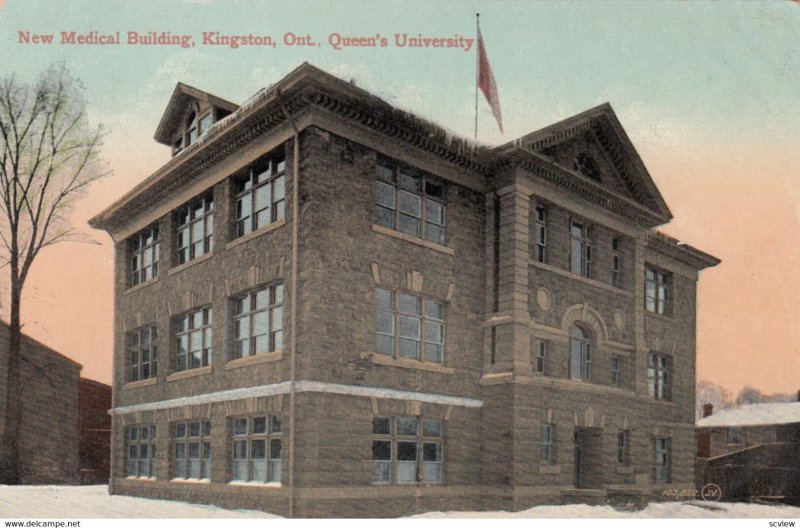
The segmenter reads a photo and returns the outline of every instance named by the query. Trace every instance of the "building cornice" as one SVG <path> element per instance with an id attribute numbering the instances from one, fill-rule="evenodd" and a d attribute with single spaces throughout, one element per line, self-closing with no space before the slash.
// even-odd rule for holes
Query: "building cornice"
<path id="1" fill-rule="evenodd" d="M 519 146 L 505 153 L 500 163 L 505 164 L 514 169 L 519 169 L 580 197 L 586 201 L 604 208 L 643 227 L 650 228 L 667 222 L 670 218 L 650 209 L 635 201 L 603 187 L 577 172 L 568 169 L 556 163 L 540 153 Z"/>

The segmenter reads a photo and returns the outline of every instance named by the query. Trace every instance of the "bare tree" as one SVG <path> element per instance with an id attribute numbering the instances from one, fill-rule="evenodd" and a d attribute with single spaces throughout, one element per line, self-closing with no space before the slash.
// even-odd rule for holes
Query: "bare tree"
<path id="1" fill-rule="evenodd" d="M 703 406 L 711 403 L 716 411 L 727 409 L 733 406 L 733 399 L 730 391 L 723 387 L 706 380 L 701 380 L 697 382 L 696 391 L 696 419 L 703 418 Z"/>
<path id="2" fill-rule="evenodd" d="M 0 81 L 0 267 L 9 267 L 10 279 L 8 362 L 5 423 L 0 460 L 0 483 L 15 484 L 20 482 L 19 453 L 19 434 L 22 416 L 21 335 L 20 313 L 23 289 L 31 267 L 42 249 L 59 242 L 81 239 L 65 218 L 74 201 L 90 183 L 108 174 L 99 156 L 103 134 L 100 125 L 95 128 L 89 126 L 82 84 L 71 76 L 64 65 L 49 67 L 34 85 L 24 84 L 12 75 Z"/>

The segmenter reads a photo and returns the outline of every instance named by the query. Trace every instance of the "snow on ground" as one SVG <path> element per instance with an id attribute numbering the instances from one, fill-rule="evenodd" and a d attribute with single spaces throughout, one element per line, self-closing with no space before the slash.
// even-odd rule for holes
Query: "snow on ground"
<path id="1" fill-rule="evenodd" d="M 236 510 L 228 510 L 212 506 L 200 505 L 172 501 L 147 499 L 116 495 L 110 496 L 105 485 L 91 486 L 9 486 L 1 485 L 0 490 L 0 518 L 20 518 L 24 519 L 39 518 L 168 518 L 274 518 L 278 516 L 258 511 Z"/>
<path id="2" fill-rule="evenodd" d="M 238 510 L 228 510 L 213 506 L 199 505 L 176 501 L 156 500 L 124 496 L 108 496 L 107 486 L 0 486 L 0 518 L 58 518 L 62 519 L 79 518 L 247 518 L 276 518 L 278 516 L 258 511 Z M 770 518 L 791 519 L 800 518 L 800 508 L 780 505 L 771 505 L 693 501 L 654 503 L 639 511 L 620 511 L 607 506 L 571 505 L 567 506 L 541 506 L 520 512 L 433 512 L 415 516 L 413 518 L 440 519 L 488 518 L 718 518 Z"/>
<path id="3" fill-rule="evenodd" d="M 724 519 L 741 518 L 772 518 L 789 519 L 800 518 L 800 508 L 781 505 L 772 505 L 692 501 L 693 502 L 675 502 L 651 503 L 645 509 L 637 511 L 617 510 L 609 506 L 570 505 L 566 506 L 540 506 L 519 512 L 433 512 L 414 516 L 414 518 L 443 519 L 450 518 L 537 518 L 549 519 L 570 518 L 716 518 Z"/>

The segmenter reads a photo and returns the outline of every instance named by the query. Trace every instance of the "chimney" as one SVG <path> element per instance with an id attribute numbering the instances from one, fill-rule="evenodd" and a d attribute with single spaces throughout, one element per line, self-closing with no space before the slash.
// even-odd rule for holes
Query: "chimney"
<path id="1" fill-rule="evenodd" d="M 712 415 L 713 411 L 713 404 L 709 403 L 707 403 L 703 405 L 703 418 L 707 417 Z M 798 391 L 798 396 L 800 396 L 800 391 Z"/>

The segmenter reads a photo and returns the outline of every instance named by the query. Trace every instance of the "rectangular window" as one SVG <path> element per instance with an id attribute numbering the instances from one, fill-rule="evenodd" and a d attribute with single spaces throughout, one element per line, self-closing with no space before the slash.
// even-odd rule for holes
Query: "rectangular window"
<path id="1" fill-rule="evenodd" d="M 234 190 L 236 197 L 236 237 L 242 236 L 283 218 L 285 213 L 285 154 L 282 146 L 277 152 L 261 160 L 252 166 L 243 174 L 234 179 Z"/>
<path id="2" fill-rule="evenodd" d="M 541 463 L 549 464 L 555 462 L 553 439 L 554 425 L 549 423 L 542 423 L 540 443 L 540 459 Z"/>
<path id="3" fill-rule="evenodd" d="M 177 234 L 176 247 L 178 259 L 178 264 L 186 263 L 213 250 L 213 237 L 214 227 L 213 208 L 214 204 L 212 195 L 208 194 L 184 206 L 176 212 Z"/>
<path id="4" fill-rule="evenodd" d="M 591 364 L 592 346 L 587 332 L 579 327 L 573 326 L 570 342 L 570 378 L 580 380 L 591 380 Z"/>
<path id="5" fill-rule="evenodd" d="M 201 479 L 210 480 L 211 476 L 211 423 L 208 419 L 203 421 L 180 422 L 173 424 L 173 478 L 180 479 Z"/>
<path id="6" fill-rule="evenodd" d="M 657 483 L 669 483 L 671 480 L 671 465 L 670 442 L 670 438 L 664 437 L 657 437 L 654 439 L 655 449 L 654 481 Z"/>
<path id="7" fill-rule="evenodd" d="M 535 231 L 536 241 L 535 257 L 538 262 L 546 263 L 547 259 L 547 209 L 543 206 L 539 206 L 535 207 L 536 217 Z"/>
<path id="8" fill-rule="evenodd" d="M 232 420 L 233 456 L 232 481 L 241 482 L 281 483 L 281 421 L 279 417 L 272 415 L 263 415 L 250 417 L 237 417 Z"/>
<path id="9" fill-rule="evenodd" d="M 137 477 L 156 478 L 156 446 L 155 441 L 156 433 L 156 429 L 154 425 L 136 425 L 127 427 L 126 433 L 127 445 L 127 476 L 132 477 Z"/>
<path id="10" fill-rule="evenodd" d="M 159 250 L 159 225 L 156 223 L 131 237 L 128 242 L 128 247 L 130 259 L 131 287 L 152 279 L 158 276 Z"/>
<path id="11" fill-rule="evenodd" d="M 611 279 L 612 286 L 619 288 L 621 287 L 621 255 L 619 254 L 620 244 L 619 238 L 612 238 L 612 256 Z"/>
<path id="12" fill-rule="evenodd" d="M 129 381 L 137 381 L 157 377 L 157 325 L 151 325 L 140 328 L 127 333 L 127 349 L 129 361 Z"/>
<path id="13" fill-rule="evenodd" d="M 627 430 L 619 430 L 617 437 L 617 463 L 621 465 L 627 465 L 629 461 L 628 448 L 629 450 L 629 439 L 628 441 L 629 433 Z"/>
<path id="14" fill-rule="evenodd" d="M 373 418 L 373 439 L 372 446 L 375 484 L 404 484 L 420 482 L 429 483 L 441 483 L 443 479 L 443 421 L 416 417 L 399 417 L 395 418 L 378 416 Z"/>
<path id="15" fill-rule="evenodd" d="M 536 359 L 536 372 L 544 374 L 546 369 L 546 362 L 548 351 L 549 345 L 549 341 L 539 341 L 538 343 Z"/>
<path id="16" fill-rule="evenodd" d="M 274 352 L 283 348 L 282 334 L 283 316 L 283 284 L 277 284 L 247 294 L 234 299 L 234 359 L 250 356 L 260 353 Z"/>
<path id="17" fill-rule="evenodd" d="M 668 357 L 660 354 L 650 354 L 648 357 L 648 383 L 650 396 L 658 399 L 671 400 L 671 393 L 670 389 L 671 377 L 669 372 L 670 368 L 670 361 Z"/>
<path id="18" fill-rule="evenodd" d="M 445 318 L 444 311 L 444 303 L 437 301 L 403 293 L 376 288 L 376 352 L 383 355 L 439 363 L 443 363 Z"/>
<path id="19" fill-rule="evenodd" d="M 611 385 L 620 385 L 620 371 L 621 359 L 617 356 L 613 356 L 611 359 Z"/>
<path id="20" fill-rule="evenodd" d="M 647 311 L 665 315 L 671 315 L 672 281 L 672 274 L 647 266 L 645 273 L 645 307 Z"/>
<path id="21" fill-rule="evenodd" d="M 400 168 L 385 160 L 380 160 L 377 165 L 376 194 L 376 206 L 379 225 L 393 229 L 443 245 L 446 243 L 446 225 L 445 186 L 427 175 L 422 175 L 405 168 Z"/>
<path id="22" fill-rule="evenodd" d="M 777 436 L 775 428 L 770 427 L 763 430 L 763 443 L 773 443 L 777 442 Z"/>
<path id="23" fill-rule="evenodd" d="M 571 224 L 570 272 L 589 278 L 592 278 L 592 254 L 590 228 L 584 224 L 573 221 Z"/>
<path id="24" fill-rule="evenodd" d="M 180 371 L 198 368 L 210 365 L 212 358 L 212 307 L 207 307 L 183 315 L 177 318 L 175 322 L 176 352 L 176 371 Z"/>
<path id="25" fill-rule="evenodd" d="M 740 434 L 740 429 L 737 427 L 727 427 L 727 444 L 737 444 L 741 443 Z"/>

